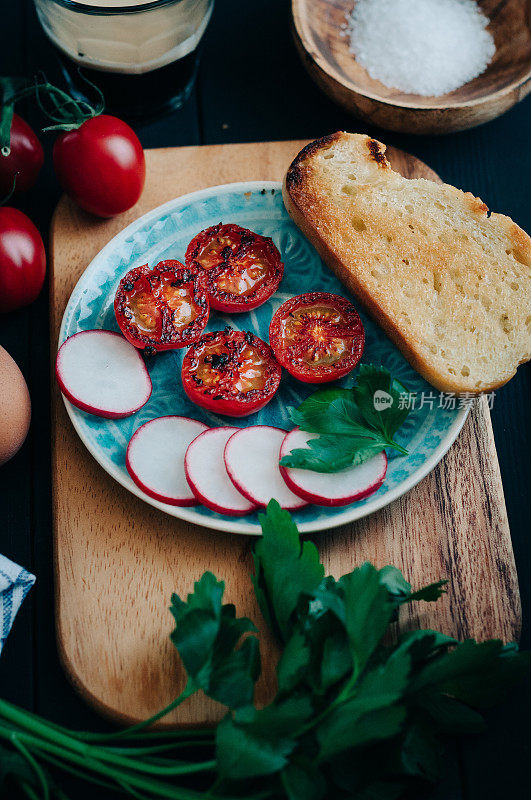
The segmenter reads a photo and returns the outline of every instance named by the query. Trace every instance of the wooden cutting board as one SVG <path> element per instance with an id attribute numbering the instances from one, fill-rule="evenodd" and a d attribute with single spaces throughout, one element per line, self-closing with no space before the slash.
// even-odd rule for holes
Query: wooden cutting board
<path id="1" fill-rule="evenodd" d="M 68 675 L 83 697 L 100 711 L 120 722 L 137 721 L 154 713 L 176 696 L 184 685 L 184 673 L 168 637 L 173 625 L 168 609 L 171 592 L 185 595 L 206 569 L 226 581 L 226 600 L 235 602 L 239 614 L 251 617 L 265 631 L 250 585 L 252 538 L 210 531 L 170 517 L 138 499 L 112 480 L 88 453 L 74 431 L 53 380 L 53 488 L 57 629 L 60 654 Z M 458 637 L 518 639 L 520 628 L 520 606 L 517 579 L 498 464 L 487 403 L 483 399 L 470 415 L 458 439 L 439 466 L 407 495 L 366 519 L 313 537 L 318 546 L 327 571 L 337 576 L 368 559 L 380 566 L 393 562 L 416 587 L 441 578 L 449 578 L 449 593 L 436 604 L 418 604 L 403 615 L 402 627 L 424 625 Z M 137 207 L 112 220 L 100 221 L 82 212 L 63 197 L 53 218 L 51 241 L 51 338 L 54 353 L 63 312 L 74 285 L 95 254 L 119 231 L 137 217 L 169 199 L 212 185 L 251 179 L 280 179 L 304 141 L 151 150 L 147 152 L 147 184 Z M 218 718 L 222 708 L 202 696 L 195 696 L 166 718 L 173 724 L 205 724 Z M 266 633 L 260 638 L 264 670 L 257 689 L 257 701 L 263 703 L 274 693 L 275 646 Z M 439 178 L 420 161 L 396 150 L 389 153 L 394 167 L 409 177 Z"/>

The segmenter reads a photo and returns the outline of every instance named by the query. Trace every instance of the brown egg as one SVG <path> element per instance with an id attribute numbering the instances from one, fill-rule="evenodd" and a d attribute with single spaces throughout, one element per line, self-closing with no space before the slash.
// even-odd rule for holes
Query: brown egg
<path id="1" fill-rule="evenodd" d="M 0 466 L 9 460 L 21 447 L 27 435 L 31 416 L 31 404 L 28 389 L 24 378 L 18 366 L 4 348 L 0 347 Z"/>

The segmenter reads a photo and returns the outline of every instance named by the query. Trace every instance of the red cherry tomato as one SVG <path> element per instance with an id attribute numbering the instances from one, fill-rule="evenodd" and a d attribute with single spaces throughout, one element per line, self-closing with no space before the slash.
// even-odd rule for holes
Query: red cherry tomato
<path id="1" fill-rule="evenodd" d="M 19 115 L 13 113 L 10 135 L 10 152 L 7 156 L 0 154 L 0 196 L 5 197 L 12 191 L 16 175 L 15 194 L 24 192 L 31 188 L 36 181 L 44 160 L 44 153 L 41 143 L 32 129 Z"/>
<path id="2" fill-rule="evenodd" d="M 145 182 L 145 161 L 143 149 L 134 131 L 123 120 L 107 115 L 101 115 L 86 119 L 78 129 L 62 133 L 54 143 L 53 156 L 55 172 L 65 192 L 84 209 L 100 217 L 110 217 L 128 210 L 138 201 Z"/>
<path id="3" fill-rule="evenodd" d="M 182 383 L 188 397 L 196 404 L 213 412 L 234 417 L 242 417 L 259 410 L 269 402 L 279 387 L 281 375 L 281 369 L 267 344 L 250 332 L 238 331 L 227 329 L 206 334 L 188 350 L 184 358 L 182 368 Z"/>
<path id="4" fill-rule="evenodd" d="M 294 297 L 287 301 L 277 310 L 271 322 L 269 332 L 270 344 L 280 364 L 294 377 L 304 382 L 319 383 L 335 380 L 344 376 L 354 368 L 362 356 L 364 345 L 364 329 L 357 311 L 346 298 L 326 292 L 313 292 Z"/>
<path id="5" fill-rule="evenodd" d="M 0 312 L 8 312 L 29 304 L 35 300 L 41 289 L 45 278 L 46 260 L 44 245 L 38 230 L 28 217 L 17 209 L 9 207 L 0 207 Z"/>
<path id="6" fill-rule="evenodd" d="M 236 225 L 221 223 L 200 232 L 190 243 L 186 252 L 186 265 L 197 263 L 208 272 L 208 291 L 211 308 L 225 312 L 243 312 L 257 307 L 266 301 L 276 290 L 282 278 L 283 270 L 280 254 L 272 240 Z"/>
<path id="7" fill-rule="evenodd" d="M 146 265 L 131 270 L 121 279 L 114 301 L 115 314 L 121 331 L 131 344 L 140 349 L 160 351 L 187 346 L 199 339 L 208 321 L 209 307 L 206 295 L 206 274 L 198 267 L 187 268 L 177 260 L 160 261 L 152 270 Z"/>

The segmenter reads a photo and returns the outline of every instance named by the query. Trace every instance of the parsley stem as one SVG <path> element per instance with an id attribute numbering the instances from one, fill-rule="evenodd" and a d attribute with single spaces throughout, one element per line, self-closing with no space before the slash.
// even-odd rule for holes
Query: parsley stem
<path id="1" fill-rule="evenodd" d="M 85 782 L 93 784 L 112 791 L 115 789 L 115 784 L 109 780 L 105 780 L 95 775 L 74 766 L 66 762 L 59 757 L 56 757 L 46 752 L 40 752 L 39 757 L 44 761 L 61 770 L 79 778 Z M 56 788 L 56 793 L 61 792 Z"/>
<path id="2" fill-rule="evenodd" d="M 357 680 L 358 676 L 358 670 L 356 666 L 353 673 L 341 691 L 335 699 L 315 717 L 309 721 L 297 731 L 295 735 L 297 738 L 318 725 L 330 713 L 338 707 L 344 704 L 352 699 L 354 695 L 352 691 Z"/>
<path id="3" fill-rule="evenodd" d="M 41 767 L 24 745 L 19 739 L 19 735 L 15 732 L 13 732 L 10 738 L 12 744 L 25 759 L 32 769 L 43 791 L 43 800 L 49 800 L 50 795 L 48 781 Z"/>
<path id="4" fill-rule="evenodd" d="M 27 736 L 26 731 L 48 741 L 53 741 L 81 755 L 86 755 L 87 749 L 87 745 L 81 742 L 79 742 L 68 734 L 49 726 L 44 722 L 32 716 L 28 716 L 24 711 L 0 699 L 0 716 L 3 720 L 11 723 L 20 729 L 19 733 Z M 13 731 L 0 724 L 0 735 L 9 739 Z"/>
<path id="5" fill-rule="evenodd" d="M 123 738 L 131 737 L 144 730 L 153 724 L 176 708 L 189 697 L 194 694 L 197 690 L 191 682 L 188 682 L 185 687 L 182 693 L 164 708 L 151 717 L 125 729 L 108 734 L 103 734 L 97 738 L 102 742 L 110 741 Z M 188 731 L 187 736 L 193 732 Z"/>
<path id="6" fill-rule="evenodd" d="M 128 746 L 120 747 L 111 747 L 112 753 L 138 756 L 155 754 L 178 750 L 182 748 L 184 749 L 192 747 L 213 747 L 215 741 L 212 739 L 211 741 L 207 740 L 205 741 L 189 740 L 173 742 L 169 742 L 165 744 L 152 745 L 141 747 Z M 151 738 L 151 734 L 147 735 Z"/>
<path id="7" fill-rule="evenodd" d="M 179 739 L 184 738 L 198 740 L 196 743 L 199 745 L 213 742 L 214 736 L 214 730 L 210 728 L 201 728 L 190 730 L 184 729 L 182 730 L 148 731 L 149 738 L 150 742 L 160 741 L 161 742 L 167 742 L 176 748 L 180 746 Z M 104 743 L 111 738 L 116 738 L 118 733 L 120 733 L 120 741 L 125 740 L 125 744 L 132 739 L 134 741 L 139 738 L 136 731 L 130 727 L 117 732 L 109 733 L 71 732 L 71 734 L 80 740 L 95 743 Z"/>
<path id="8" fill-rule="evenodd" d="M 61 769 L 65 766 L 63 762 L 76 765 L 90 774 L 89 780 L 92 781 L 92 772 L 99 776 L 105 776 L 115 783 L 125 782 L 134 788 L 151 792 L 153 797 L 171 800 L 198 800 L 202 795 L 195 792 L 158 779 L 154 776 L 132 771 L 133 762 L 127 764 L 111 763 L 106 763 L 88 755 L 84 757 L 76 753 L 49 742 L 35 740 L 27 745 L 37 751 L 38 755 L 46 759 L 46 755 L 56 756 L 60 761 Z M 191 764 L 182 768 L 180 774 L 189 774 L 215 768 L 216 762 L 212 761 L 198 764 Z M 158 777 L 164 777 L 164 773 L 160 772 Z"/>
<path id="9" fill-rule="evenodd" d="M 32 787 L 28 783 L 24 782 L 20 782 L 20 787 L 26 796 L 31 800 L 39 800 L 39 797 Z"/>
<path id="10" fill-rule="evenodd" d="M 393 440 L 389 440 L 387 444 L 387 447 L 391 447 L 395 449 L 403 455 L 408 455 L 409 451 L 405 448 L 394 441 Z"/>

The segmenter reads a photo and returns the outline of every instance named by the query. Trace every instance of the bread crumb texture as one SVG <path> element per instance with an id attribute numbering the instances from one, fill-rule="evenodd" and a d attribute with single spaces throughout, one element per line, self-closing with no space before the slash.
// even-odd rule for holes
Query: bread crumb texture
<path id="1" fill-rule="evenodd" d="M 451 186 L 422 179 L 407 179 L 392 170 L 385 156 L 385 146 L 366 136 L 339 132 L 309 145 L 297 156 L 286 176 L 285 195 L 288 210 L 334 271 L 365 304 L 421 374 L 436 387 L 446 391 L 477 393 L 499 387 L 513 376 L 518 365 L 530 359 L 531 325 L 531 238 L 508 217 L 490 212 L 482 201 Z"/>

